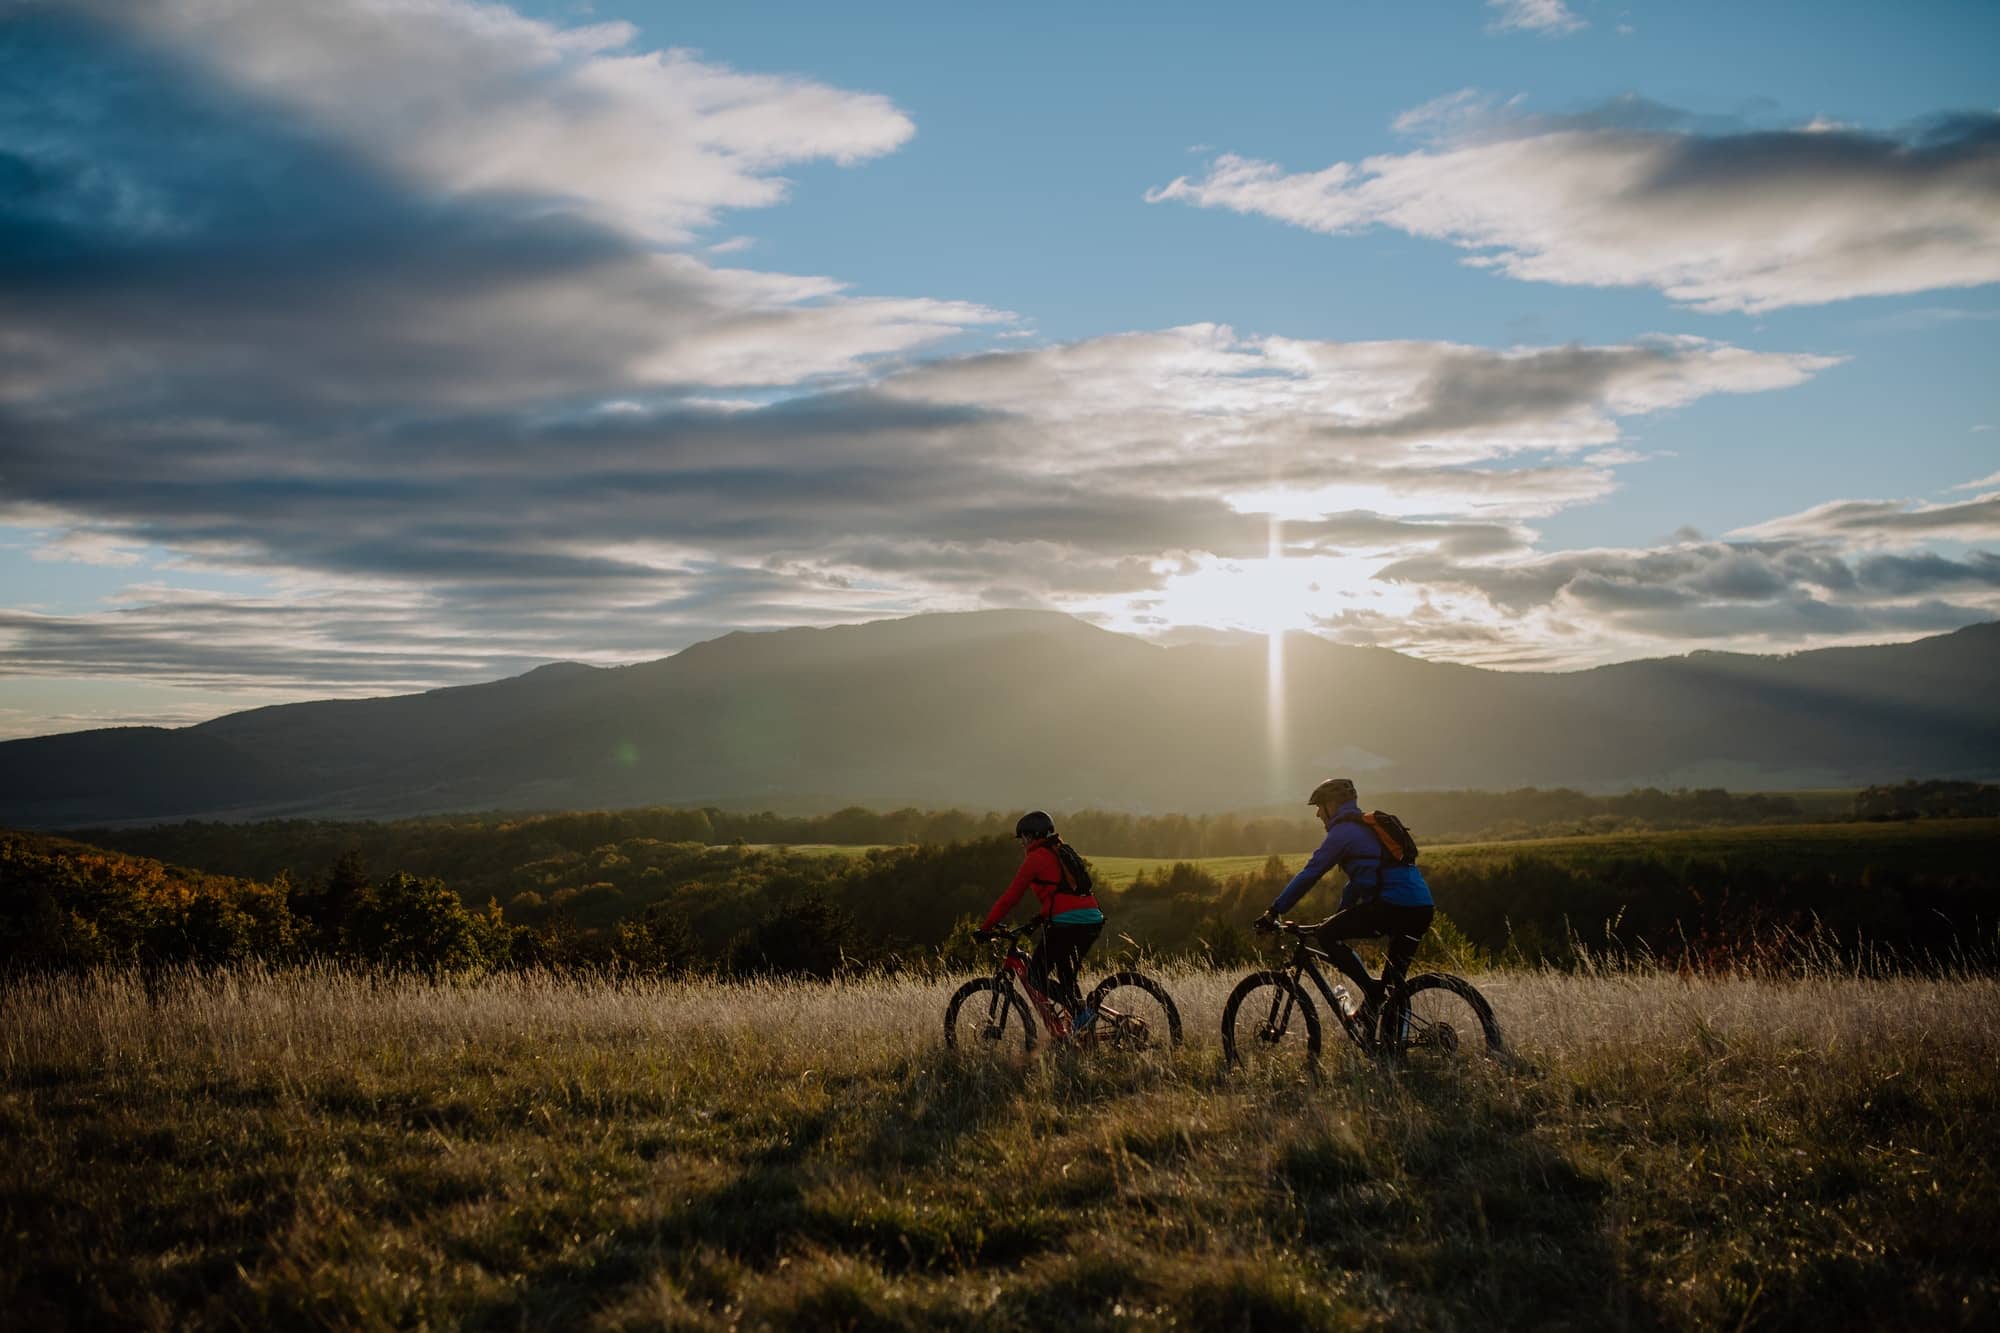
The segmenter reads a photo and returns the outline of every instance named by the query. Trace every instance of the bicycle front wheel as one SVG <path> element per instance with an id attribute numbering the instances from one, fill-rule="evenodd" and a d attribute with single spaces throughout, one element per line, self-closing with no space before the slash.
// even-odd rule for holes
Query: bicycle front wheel
<path id="1" fill-rule="evenodd" d="M 1503 1048 L 1501 1032 L 1488 1001 L 1467 981 L 1448 974 L 1425 974 L 1409 979 L 1400 998 L 1384 1008 L 1379 1036 L 1383 1050 L 1413 1063 L 1443 1066 L 1479 1055 L 1497 1056 Z"/>
<path id="2" fill-rule="evenodd" d="M 1130 1051 L 1161 1050 L 1179 1046 L 1182 1040 L 1182 1025 L 1178 1009 L 1168 992 L 1157 982 L 1137 972 L 1120 972 L 1101 981 L 1086 998 L 1086 1011 L 1096 1011 L 1094 1022 L 1079 1035 L 1097 1045 Z"/>
<path id="3" fill-rule="evenodd" d="M 990 977 L 969 980 L 950 999 L 945 1018 L 944 1032 L 947 1048 L 974 1053 L 1032 1053 L 1037 1037 L 1034 1021 L 1024 1001 L 1016 991 Z"/>
<path id="4" fill-rule="evenodd" d="M 1292 977 L 1278 971 L 1264 971 L 1247 976 L 1235 989 L 1226 1004 L 1222 1019 L 1222 1042 L 1226 1060 L 1233 1068 L 1278 1070 L 1286 1066 L 1314 1067 L 1321 1049 L 1321 1028 L 1314 1004 Z"/>

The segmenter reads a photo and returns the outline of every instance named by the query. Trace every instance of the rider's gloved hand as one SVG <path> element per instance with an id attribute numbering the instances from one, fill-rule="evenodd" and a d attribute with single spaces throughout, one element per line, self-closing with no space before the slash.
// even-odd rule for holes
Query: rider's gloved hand
<path id="1" fill-rule="evenodd" d="M 983 928 L 974 932 L 974 939 L 981 943 L 987 943 L 996 938 L 995 932 L 991 930 Z"/>
<path id="2" fill-rule="evenodd" d="M 1278 919 L 1272 911 L 1267 911 L 1253 923 L 1253 929 L 1256 933 L 1263 934 L 1275 933 L 1279 927 Z"/>

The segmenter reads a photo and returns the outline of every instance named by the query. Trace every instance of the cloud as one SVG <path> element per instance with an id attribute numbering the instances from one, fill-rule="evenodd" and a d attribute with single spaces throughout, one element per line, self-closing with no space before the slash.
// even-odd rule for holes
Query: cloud
<path id="1" fill-rule="evenodd" d="M 1195 480 L 1203 489 L 1227 484 L 1230 444 L 1295 445 L 1295 449 L 1255 459 L 1256 467 L 1293 482 L 1338 469 L 1474 463 L 1536 450 L 1572 451 L 1617 442 L 1617 419 L 1668 410 L 1711 394 L 1761 392 L 1795 385 L 1838 361 L 1820 356 L 1759 353 L 1695 338 L 1655 338 L 1623 345 L 1502 350 L 1438 342 L 1318 342 L 1275 337 L 1240 338 L 1226 326 L 1200 325 L 1173 330 L 1098 338 L 1025 354 L 994 354 L 928 365 L 882 384 L 884 394 L 937 402 L 974 402 L 993 410 L 1033 414 L 1062 435 L 1062 458 L 1116 459 L 1141 466 L 1193 451 L 1226 461 Z M 1161 421 L 1190 422 L 1212 447 L 1190 451 L 1181 431 L 1161 431 Z"/>
<path id="2" fill-rule="evenodd" d="M 786 182 L 772 173 L 786 165 L 824 158 L 846 165 L 894 150 L 914 134 L 914 123 L 885 96 L 839 89 L 798 77 L 741 73 L 682 49 L 635 51 L 636 29 L 621 22 L 568 28 L 469 0 L 161 0 L 138 6 L 118 0 L 83 0 L 79 10 L 132 32 L 251 99 L 288 109 L 360 156 L 384 163 L 420 189 L 453 195 L 516 194 L 563 202 L 653 239 L 684 240 L 723 209 L 768 206 L 783 199 Z"/>
<path id="3" fill-rule="evenodd" d="M 140 553 L 129 548 L 108 534 L 86 531 L 68 531 L 29 550 L 31 559 L 40 562 L 64 562 L 106 567 L 130 567 L 140 563 Z"/>
<path id="4" fill-rule="evenodd" d="M 763 408 L 684 403 L 542 418 L 498 411 L 352 423 L 339 408 L 221 424 L 17 409 L 0 439 L 12 500 L 53 512 L 93 514 L 147 540 L 182 548 L 204 544 L 299 568 L 439 571 L 459 551 L 469 568 L 512 568 L 539 544 L 552 578 L 615 573 L 574 564 L 577 545 L 673 539 L 749 551 L 829 548 L 850 532 L 938 541 L 1041 540 L 1124 554 L 1195 548 L 1221 553 L 1262 550 L 1263 512 L 1291 498 L 1297 540 L 1331 539 L 1357 508 L 1405 518 L 1481 516 L 1477 531 L 1604 493 L 1614 469 L 1546 461 L 1619 438 L 1619 421 L 1712 394 L 1795 384 L 1824 362 L 1685 341 L 1620 347 L 1492 351 L 1451 344 L 1322 344 L 1244 338 L 1205 326 L 935 362 L 881 375 L 870 388 L 801 395 Z M 488 541 L 517 553 L 509 562 L 483 554 Z"/>
<path id="5" fill-rule="evenodd" d="M 1933 504 L 1888 500 L 1848 500 L 1828 502 L 1802 512 L 1740 529 L 1738 535 L 1753 538 L 1835 538 L 1858 544 L 1909 544 L 1935 540 L 2000 541 L 2000 491 L 1993 491 L 1963 502 Z"/>
<path id="6" fill-rule="evenodd" d="M 2000 589 L 2000 554 L 1975 551 L 1965 561 L 1954 560 L 1935 554 L 1908 556 L 1870 556 L 1860 561 L 1856 571 L 1861 586 L 1895 596 L 1905 596 L 1955 588 L 1981 590 Z"/>
<path id="7" fill-rule="evenodd" d="M 1524 280 L 1588 286 L 1651 286 L 1699 310 L 1758 312 L 1856 297 L 1976 286 L 2000 280 L 2000 113 L 1978 112 L 1942 117 L 1894 134 L 1833 127 L 1754 131 L 1707 126 L 1687 114 L 1630 97 L 1575 117 L 1530 117 L 1459 92 L 1404 117 L 1401 128 L 1438 131 L 1439 141 L 1418 150 L 1292 174 L 1273 162 L 1223 153 L 1200 178 L 1183 177 L 1146 193 L 1148 202 L 1177 201 L 1261 216 L 1333 236 L 1382 225 L 1474 251 L 1466 262 Z"/>
<path id="8" fill-rule="evenodd" d="M 430 662 L 443 678 L 591 650 L 615 660 L 658 655 L 729 624 L 828 623 L 890 613 L 1020 602 L 1077 609 L 1171 591 L 1192 570 L 1267 557 L 1274 511 L 1289 557 L 1374 564 L 1427 551 L 1468 560 L 1528 549 L 1535 536 L 1523 521 L 1607 491 L 1620 464 L 1560 461 L 1619 438 L 1621 420 L 1717 394 L 1795 384 L 1823 363 L 1685 339 L 1610 347 L 1494 350 L 1435 343 L 1338 344 L 1250 338 L 1203 326 L 956 358 L 884 371 L 869 386 L 807 393 L 764 404 L 618 401 L 608 411 L 544 412 L 495 407 L 407 419 L 337 404 L 260 404 L 261 416 L 156 418 L 28 404 L 0 413 L 0 465 L 11 501 L 44 523 L 59 515 L 127 543 L 171 551 L 202 568 L 281 581 L 287 598 L 199 601 L 204 616 L 248 626 L 268 643 L 268 663 L 246 653 L 245 678 L 331 688 L 374 661 L 388 689 Z M 213 684 L 235 645 L 158 588 L 110 611 L 59 626 L 45 617 L 14 622 L 9 670 L 146 670 Z M 284 610 L 324 631 L 310 644 Z M 165 641 L 187 636 L 185 658 Z"/>
<path id="9" fill-rule="evenodd" d="M 868 364 L 1008 317 L 970 303 L 922 298 L 854 297 L 830 279 L 721 268 L 657 247 L 586 198 L 509 189 L 456 190 L 362 151 L 323 125 L 230 84 L 198 78 L 129 31 L 30 11 L 10 24 L 9 76 L 19 95 L 0 101 L 0 280 L 10 297 L 0 315 L 1 397 L 159 412 L 296 411 L 406 404 L 425 410 L 690 386 L 767 386 L 858 375 Z M 315 22 L 354 9 L 375 24 L 404 13 L 392 6 L 314 5 Z M 297 14 L 276 5 L 243 24 L 249 34 Z M 443 93 L 421 107 L 451 127 L 458 105 Z M 463 21 L 489 12 L 445 4 L 418 14 Z M 487 90 L 539 106 L 551 88 Z M 409 135 L 424 139 L 431 123 L 413 111 Z M 226 24 L 222 45 L 249 39 Z M 134 6 L 131 17 L 180 13 Z"/>
<path id="10" fill-rule="evenodd" d="M 1494 32 L 1530 31 L 1548 35 L 1561 35 L 1580 30 L 1589 25 L 1570 10 L 1563 0 L 1487 0 L 1487 8 L 1499 11 L 1488 27 Z"/>
<path id="11" fill-rule="evenodd" d="M 1519 554 L 1488 560 L 1461 560 L 1439 552 L 1392 561 L 1375 573 L 1378 580 L 1422 589 L 1428 598 L 1467 597 L 1498 612 L 1509 626 L 1508 643 L 1537 642 L 1544 648 L 1585 662 L 1629 654 L 1635 648 L 1690 641 L 1762 649 L 1799 643 L 1902 637 L 1947 630 L 2000 614 L 2000 558 L 1977 551 L 1963 561 L 1937 556 L 1865 556 L 1857 561 L 1836 544 L 1813 540 L 1713 541 L 1690 539 L 1659 547 Z M 1479 622 L 1462 604 L 1455 618 Z M 1422 641 L 1413 627 L 1403 644 Z"/>

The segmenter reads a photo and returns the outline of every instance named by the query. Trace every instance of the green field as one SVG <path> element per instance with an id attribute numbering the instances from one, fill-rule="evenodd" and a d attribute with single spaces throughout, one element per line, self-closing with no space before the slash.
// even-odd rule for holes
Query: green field
<path id="1" fill-rule="evenodd" d="M 515 975 L 460 986 L 254 970 L 141 984 L 135 977 L 11 984 L 0 998 L 0 1298 L 14 1327 L 291 1328 L 888 1329 L 1994 1327 L 2000 1308 L 2000 983 L 1980 979 L 1874 982 L 1828 974 L 1791 982 L 1501 971 L 1480 976 L 1514 1045 L 1509 1061 L 1400 1072 L 1336 1052 L 1323 1079 L 1225 1073 L 1213 1029 L 1234 973 L 1170 972 L 1190 1038 L 1172 1058 L 1054 1051 L 1001 1062 L 950 1057 L 938 1037 L 949 981 L 614 985 Z"/>
<path id="2" fill-rule="evenodd" d="M 1090 856 L 1089 861 L 1097 884 L 1108 889 L 1126 888 L 1143 872 L 1155 872 L 1182 863 L 1195 865 L 1218 880 L 1256 871 L 1270 859 L 1266 854 L 1199 858 L 1156 858 L 1105 856 Z M 1297 857 L 1284 857 L 1288 870 L 1295 870 L 1303 864 L 1312 848 L 1303 848 Z"/>
<path id="3" fill-rule="evenodd" d="M 2000 819 L 1970 819 L 1869 823 L 1772 824 L 1730 828 L 1658 831 L 1449 844 L 1424 847 L 1420 858 L 1426 867 L 1454 866 L 1530 855 L 1572 865 L 1625 857 L 1660 856 L 1703 859 L 1752 856 L 1786 862 L 1839 866 L 1857 862 L 1904 858 L 1933 866 L 1983 863 L 2000 843 Z M 1084 848 L 1099 884 L 1108 889 L 1126 888 L 1142 873 L 1152 873 L 1189 863 L 1221 881 L 1260 870 L 1270 858 L 1266 854 L 1179 858 L 1093 856 Z M 880 847 L 821 844 L 763 844 L 758 849 L 810 855 L 860 855 Z M 1301 868 L 1313 847 L 1304 844 L 1295 853 L 1280 856 L 1288 872 Z"/>
<path id="4" fill-rule="evenodd" d="M 1421 849 L 1420 863 L 1427 869 L 1467 866 L 1529 856 L 1572 866 L 1619 859 L 1657 856 L 1703 860 L 1750 858 L 1787 867 L 1841 868 L 1860 863 L 1906 863 L 1936 870 L 1988 868 L 2000 843 L 2000 818 L 1871 823 L 1852 822 L 1662 831 L 1437 845 Z M 1265 855 L 1201 858 L 1091 857 L 1091 863 L 1101 882 L 1112 889 L 1129 885 L 1141 872 L 1158 872 L 1184 860 L 1219 879 L 1258 871 L 1268 859 Z M 1280 857 L 1289 872 L 1302 867 L 1313 848 L 1302 845 L 1295 855 Z"/>

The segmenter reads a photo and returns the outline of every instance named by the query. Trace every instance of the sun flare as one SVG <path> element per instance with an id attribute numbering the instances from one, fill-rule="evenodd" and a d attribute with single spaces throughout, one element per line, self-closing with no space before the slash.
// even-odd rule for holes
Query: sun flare
<path id="1" fill-rule="evenodd" d="M 1265 558 L 1248 560 L 1209 560 L 1170 575 L 1149 610 L 1166 623 L 1270 634 L 1314 629 L 1317 617 L 1327 617 L 1360 600 L 1377 601 L 1387 590 L 1369 579 L 1378 562 L 1341 556 L 1285 557 L 1275 552 Z"/>

